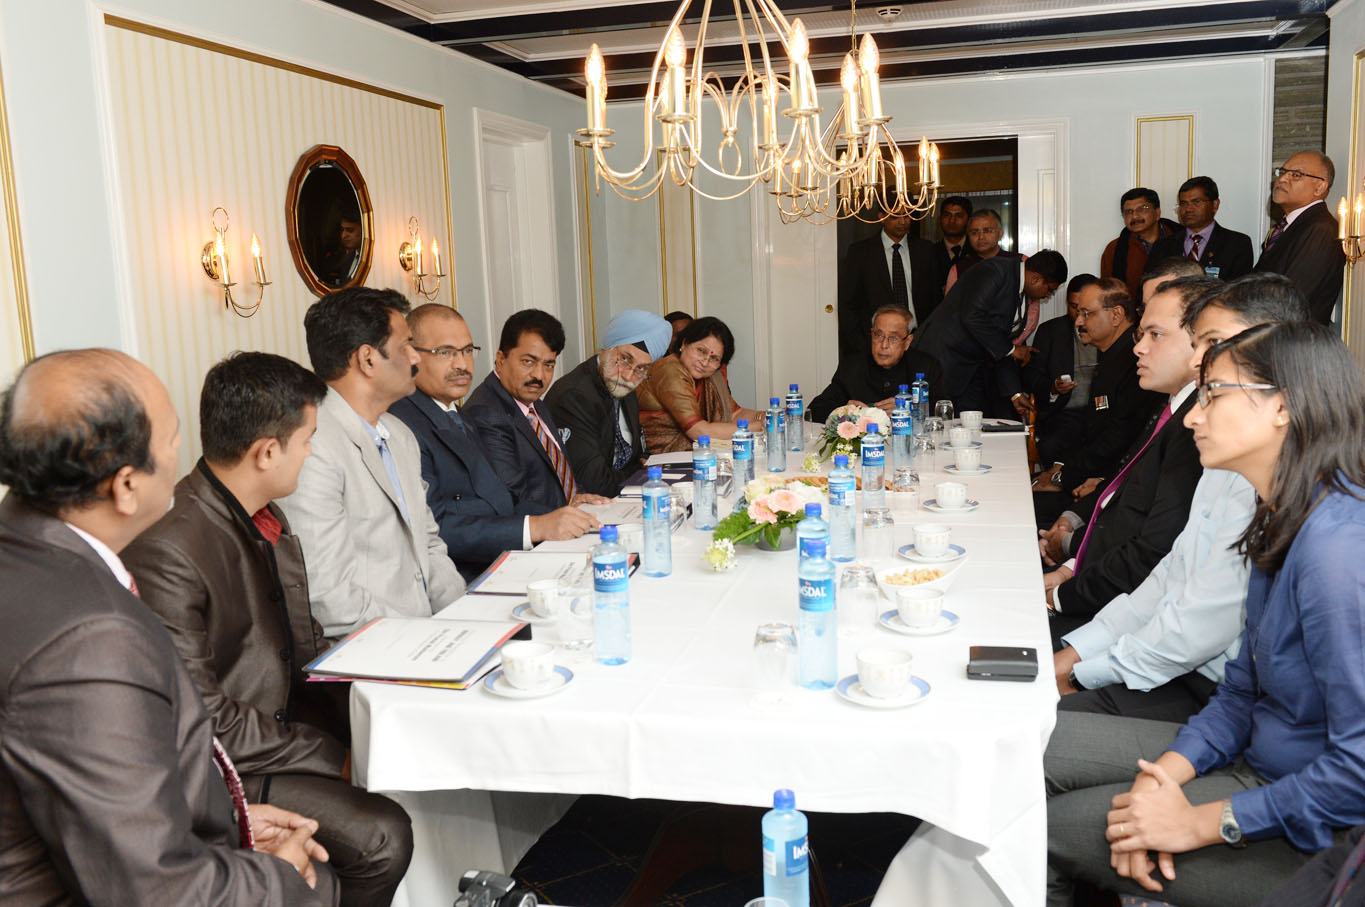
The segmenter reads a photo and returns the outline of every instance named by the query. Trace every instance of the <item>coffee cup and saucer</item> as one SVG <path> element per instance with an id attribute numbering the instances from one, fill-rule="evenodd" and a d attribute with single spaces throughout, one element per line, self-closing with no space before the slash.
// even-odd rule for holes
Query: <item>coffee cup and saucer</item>
<path id="1" fill-rule="evenodd" d="M 973 447 L 953 448 L 954 463 L 945 467 L 945 471 L 955 473 L 959 475 L 983 475 L 990 471 L 992 467 L 981 462 L 981 449 Z"/>
<path id="2" fill-rule="evenodd" d="M 573 672 L 566 667 L 554 664 L 555 647 L 543 642 L 516 640 L 505 643 L 501 648 L 501 666 L 483 679 L 483 688 L 494 695 L 517 699 L 539 698 L 559 692 L 573 680 Z"/>
<path id="3" fill-rule="evenodd" d="M 967 487 L 964 483 L 950 481 L 937 483 L 935 487 L 936 498 L 931 499 L 924 502 L 925 509 L 934 512 L 967 512 L 975 510 L 980 506 L 978 501 L 967 499 Z"/>
<path id="4" fill-rule="evenodd" d="M 940 589 L 916 587 L 907 587 L 896 590 L 895 596 L 897 608 L 885 612 L 879 616 L 879 623 L 891 631 L 914 636 L 929 636 L 949 632 L 958 625 L 959 619 L 956 614 L 943 608 L 944 592 Z"/>
<path id="5" fill-rule="evenodd" d="M 528 601 L 513 608 L 512 613 L 513 619 L 533 624 L 544 624 L 554 622 L 558 616 L 559 596 L 559 581 L 554 579 L 532 581 L 527 587 L 527 597 Z"/>
<path id="6" fill-rule="evenodd" d="M 877 647 L 860 650 L 857 654 L 858 673 L 843 678 L 836 686 L 836 693 L 845 700 L 864 707 L 883 709 L 895 709 L 914 705 L 924 700 L 930 692 L 930 684 L 911 673 L 912 654 L 898 649 Z"/>

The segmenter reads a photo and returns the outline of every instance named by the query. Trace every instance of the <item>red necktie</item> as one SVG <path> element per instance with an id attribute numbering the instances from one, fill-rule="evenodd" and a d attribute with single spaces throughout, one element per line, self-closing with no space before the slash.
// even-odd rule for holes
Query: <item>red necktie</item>
<path id="1" fill-rule="evenodd" d="M 1164 407 L 1151 434 L 1140 450 L 1124 467 L 1106 489 L 1105 498 L 1097 502 L 1095 509 L 1087 526 L 1075 558 L 1075 573 L 1080 573 L 1089 540 L 1104 507 L 1108 502 L 1112 502 L 1119 491 L 1128 472 L 1140 458 L 1172 415 L 1169 401 Z"/>
<path id="2" fill-rule="evenodd" d="M 527 417 L 539 441 L 549 457 L 553 468 L 564 492 L 567 502 L 572 502 L 576 494 L 576 484 L 569 464 L 562 451 L 549 435 L 538 415 L 533 408 Z"/>
<path id="3" fill-rule="evenodd" d="M 1199 247 L 1201 238 L 1199 234 L 1194 234 L 1191 238 L 1191 249 L 1188 257 L 1197 262 L 1199 261 L 1200 257 Z"/>

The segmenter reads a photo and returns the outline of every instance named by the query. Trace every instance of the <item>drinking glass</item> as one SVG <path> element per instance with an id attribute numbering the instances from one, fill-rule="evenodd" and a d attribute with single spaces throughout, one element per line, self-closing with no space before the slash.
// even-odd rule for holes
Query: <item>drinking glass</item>
<path id="1" fill-rule="evenodd" d="M 863 519 L 863 543 L 861 560 L 874 562 L 884 561 L 895 557 L 894 537 L 894 521 L 889 507 L 872 507 L 864 510 Z"/>
<path id="2" fill-rule="evenodd" d="M 754 639 L 754 674 L 757 693 L 753 701 L 756 706 L 770 708 L 788 702 L 798 683 L 797 636 L 795 627 L 788 623 L 780 622 L 770 622 L 758 625 Z"/>
<path id="3" fill-rule="evenodd" d="M 955 418 L 955 411 L 953 401 L 944 399 L 935 402 L 934 413 L 942 421 L 945 426 Z"/>
<path id="4" fill-rule="evenodd" d="M 586 557 L 587 569 L 575 576 L 571 576 L 559 587 L 556 627 L 565 659 L 571 663 L 587 663 L 593 659 L 594 631 L 594 614 L 591 557 L 589 553 Z"/>
<path id="5" fill-rule="evenodd" d="M 862 638 L 871 634 L 877 619 L 882 598 L 878 586 L 874 569 L 866 564 L 856 563 L 844 568 L 840 577 L 837 595 L 838 628 L 840 637 L 852 639 Z"/>
<path id="6" fill-rule="evenodd" d="M 920 480 L 918 473 L 913 466 L 904 466 L 895 468 L 892 484 L 892 492 L 903 493 L 916 490 Z"/>
<path id="7" fill-rule="evenodd" d="M 936 466 L 936 442 L 927 434 L 914 438 L 912 447 L 913 455 L 913 464 L 916 472 L 921 475 L 933 472 Z M 930 418 L 926 423 L 931 423 L 937 420 Z"/>

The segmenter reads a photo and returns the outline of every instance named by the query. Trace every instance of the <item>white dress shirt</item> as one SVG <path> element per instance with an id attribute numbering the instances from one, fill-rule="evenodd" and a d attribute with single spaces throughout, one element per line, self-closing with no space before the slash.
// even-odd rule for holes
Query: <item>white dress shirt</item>
<path id="1" fill-rule="evenodd" d="M 63 521 L 65 525 L 91 546 L 123 586 L 131 591 L 133 584 L 133 577 L 116 553 L 99 539 L 69 522 Z"/>
<path id="2" fill-rule="evenodd" d="M 908 234 L 898 241 L 894 240 L 883 230 L 880 234 L 885 253 L 889 277 L 894 287 L 893 256 L 897 254 L 895 246 L 899 242 L 899 252 L 906 280 L 907 303 L 912 315 L 911 330 L 915 329 L 918 323 L 911 290 L 912 284 L 912 272 L 907 246 L 909 238 Z"/>

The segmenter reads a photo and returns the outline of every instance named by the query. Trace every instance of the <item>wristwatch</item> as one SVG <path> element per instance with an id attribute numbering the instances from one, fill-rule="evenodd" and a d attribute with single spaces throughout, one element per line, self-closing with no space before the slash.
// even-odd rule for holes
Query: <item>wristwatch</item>
<path id="1" fill-rule="evenodd" d="M 1077 691 L 1085 691 L 1088 689 L 1078 680 L 1074 666 L 1070 671 L 1068 677 L 1069 684 Z"/>
<path id="2" fill-rule="evenodd" d="M 1236 848 L 1245 847 L 1246 843 L 1243 839 L 1242 832 L 1233 811 L 1231 801 L 1228 799 L 1223 801 L 1220 823 L 1220 835 L 1226 843 Z"/>

